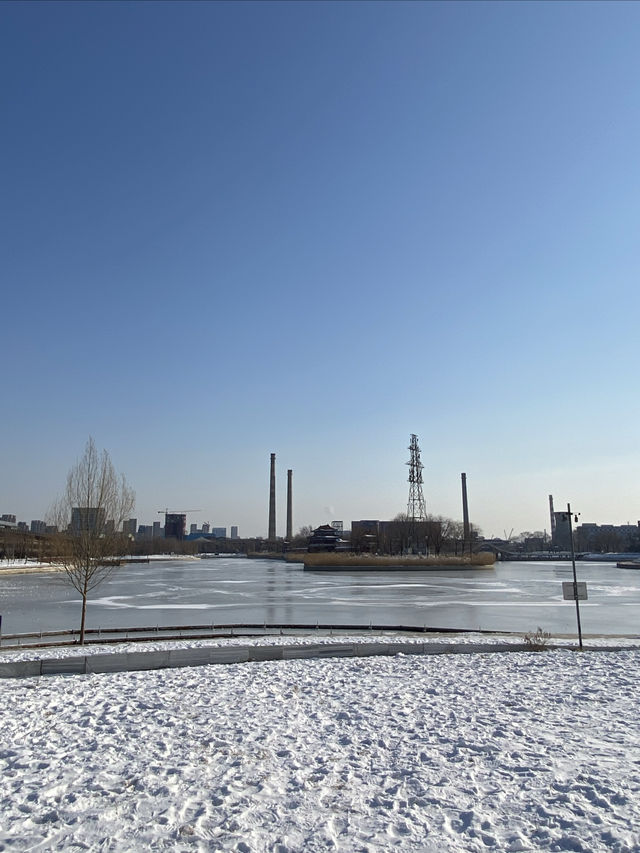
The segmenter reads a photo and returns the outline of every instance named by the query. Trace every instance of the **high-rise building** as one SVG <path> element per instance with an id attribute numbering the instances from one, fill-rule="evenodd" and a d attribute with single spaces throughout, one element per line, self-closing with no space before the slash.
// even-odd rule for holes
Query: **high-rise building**
<path id="1" fill-rule="evenodd" d="M 210 525 L 207 521 L 202 524 L 202 534 L 209 534 L 210 530 Z"/>
<path id="2" fill-rule="evenodd" d="M 192 523 L 190 526 L 190 535 L 194 535 L 198 532 L 197 525 L 196 523 Z"/>
<path id="3" fill-rule="evenodd" d="M 137 532 L 137 518 L 134 518 L 123 521 L 123 534 L 128 535 L 135 536 Z"/>
<path id="4" fill-rule="evenodd" d="M 238 537 L 238 526 L 233 525 L 235 526 L 231 526 L 230 533 L 230 538 L 233 539 L 237 539 Z"/>
<path id="5" fill-rule="evenodd" d="M 153 538 L 160 538 L 163 534 L 163 530 L 160 521 L 155 521 L 152 526 L 153 528 Z"/>
<path id="6" fill-rule="evenodd" d="M 184 539 L 186 532 L 186 514 L 172 513 L 167 513 L 165 516 L 165 538 L 174 538 L 180 540 Z"/>
<path id="7" fill-rule="evenodd" d="M 227 532 L 226 527 L 211 527 L 211 534 L 217 538 L 226 538 Z"/>
<path id="8" fill-rule="evenodd" d="M 45 534 L 47 525 L 45 521 L 39 520 L 31 520 L 31 532 L 37 534 Z"/>
<path id="9" fill-rule="evenodd" d="M 105 510 L 102 506 L 97 508 L 91 507 L 73 507 L 71 519 L 71 533 L 78 534 L 83 532 L 100 533 L 105 529 L 106 515 Z"/>

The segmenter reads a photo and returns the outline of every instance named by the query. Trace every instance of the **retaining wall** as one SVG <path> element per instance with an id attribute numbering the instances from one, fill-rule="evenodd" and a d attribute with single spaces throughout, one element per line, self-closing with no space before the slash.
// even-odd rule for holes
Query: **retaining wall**
<path id="1" fill-rule="evenodd" d="M 141 652 L 110 653 L 26 661 L 0 662 L 0 678 L 15 678 L 45 675 L 63 675 L 150 670 L 195 666 L 256 662 L 274 660 L 315 659 L 350 657 L 468 653 L 486 653 L 527 650 L 526 644 L 412 643 L 336 643 L 262 646 L 226 646 Z"/>

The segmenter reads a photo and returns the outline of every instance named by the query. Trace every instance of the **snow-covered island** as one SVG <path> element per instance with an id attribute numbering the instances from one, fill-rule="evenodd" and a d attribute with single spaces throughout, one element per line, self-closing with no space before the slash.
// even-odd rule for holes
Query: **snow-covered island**
<path id="1" fill-rule="evenodd" d="M 3 794 L 0 844 L 15 850 L 132 850 L 345 851 L 640 850 L 640 725 L 637 696 L 640 650 L 589 652 L 561 651 L 284 661 L 126 673 L 6 680 L 0 683 L 2 709 L 0 768 Z M 24 658 L 32 652 L 2 653 L 3 660 Z"/>

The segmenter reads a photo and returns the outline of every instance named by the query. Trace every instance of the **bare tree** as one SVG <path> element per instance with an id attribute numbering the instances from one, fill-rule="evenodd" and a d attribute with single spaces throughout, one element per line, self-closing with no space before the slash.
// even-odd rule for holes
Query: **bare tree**
<path id="1" fill-rule="evenodd" d="M 122 522 L 130 516 L 135 502 L 135 495 L 123 476 L 117 474 L 106 450 L 99 453 L 91 436 L 87 442 L 83 456 L 69 472 L 65 491 L 51 510 L 51 523 L 57 525 L 60 532 L 57 536 L 54 561 L 62 566 L 68 581 L 82 597 L 80 644 L 84 643 L 87 601 L 89 593 L 103 581 L 113 569 L 122 547 L 122 534 L 118 531 Z"/>
<path id="2" fill-rule="evenodd" d="M 297 533 L 291 538 L 290 547 L 297 548 L 306 547 L 309 538 L 313 533 L 314 528 L 310 525 L 301 526 Z"/>

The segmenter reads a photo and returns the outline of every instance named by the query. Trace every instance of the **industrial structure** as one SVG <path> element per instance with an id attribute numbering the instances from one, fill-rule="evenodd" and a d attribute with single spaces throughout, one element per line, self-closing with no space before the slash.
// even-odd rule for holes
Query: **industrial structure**
<path id="1" fill-rule="evenodd" d="M 270 486 L 269 503 L 268 526 L 268 540 L 273 542 L 276 538 L 276 486 L 275 463 L 276 453 L 270 453 Z"/>
<path id="2" fill-rule="evenodd" d="M 406 463 L 410 468 L 408 481 L 410 485 L 407 509 L 407 515 L 409 520 L 415 522 L 426 520 L 426 508 L 422 486 L 423 482 L 422 471 L 423 467 L 420 456 L 420 451 L 416 434 L 411 434 L 410 448 L 410 460 Z"/>
<path id="3" fill-rule="evenodd" d="M 471 542 L 471 535 L 469 519 L 468 504 L 467 490 L 466 477 L 466 473 L 461 473 L 462 497 L 463 519 L 463 534 L 464 544 L 466 545 Z"/>
<path id="4" fill-rule="evenodd" d="M 292 469 L 287 469 L 287 508 L 286 531 L 286 539 L 290 542 L 292 538 L 292 473 Z"/>
<path id="5" fill-rule="evenodd" d="M 276 472 L 275 468 L 276 458 L 276 453 L 270 453 L 270 462 L 269 496 L 268 519 L 268 530 L 267 541 L 271 542 L 275 542 L 277 538 L 276 523 Z M 293 537 L 293 503 L 292 486 L 293 470 L 288 468 L 287 473 L 286 514 L 286 532 L 285 537 L 286 541 L 290 541 Z"/>

